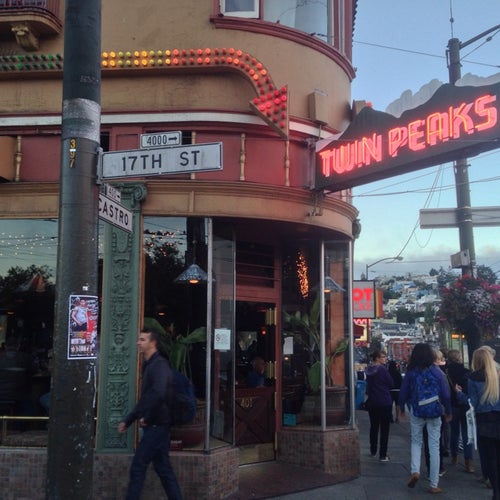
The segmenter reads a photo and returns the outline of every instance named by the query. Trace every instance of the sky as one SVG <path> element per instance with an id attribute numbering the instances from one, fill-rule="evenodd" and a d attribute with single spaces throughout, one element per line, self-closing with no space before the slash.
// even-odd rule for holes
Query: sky
<path id="1" fill-rule="evenodd" d="M 446 54 L 448 39 L 456 38 L 465 43 L 500 23 L 500 0 L 358 0 L 353 46 L 353 63 L 357 73 L 351 88 L 351 99 L 370 101 L 376 110 L 384 111 L 405 93 L 416 94 L 424 86 L 436 79 L 443 83 L 449 82 Z M 419 213 L 420 209 L 457 208 L 453 164 L 447 163 L 353 188 L 353 203 L 360 212 L 361 234 L 354 244 L 354 278 L 359 279 L 369 265 L 369 279 L 382 275 L 403 275 L 450 267 L 450 256 L 460 251 L 459 229 L 419 229 Z M 472 207 L 500 206 L 500 148 L 469 159 L 470 194 Z M 469 74 L 486 77 L 500 73 L 500 32 L 495 31 L 460 50 L 462 78 Z M 490 266 L 493 271 L 500 271 L 500 227 L 474 227 L 474 242 L 477 264 Z M 387 260 L 372 266 L 376 261 L 394 256 L 404 257 L 400 262 Z"/>

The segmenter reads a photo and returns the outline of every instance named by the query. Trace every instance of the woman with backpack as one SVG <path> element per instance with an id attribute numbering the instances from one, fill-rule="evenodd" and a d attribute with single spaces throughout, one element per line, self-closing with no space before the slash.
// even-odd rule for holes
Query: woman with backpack
<path id="1" fill-rule="evenodd" d="M 423 439 L 423 427 L 427 427 L 429 453 L 430 457 L 430 469 L 429 473 L 430 485 L 429 492 L 434 494 L 441 493 L 439 486 L 439 454 L 441 423 L 441 418 L 443 414 L 443 406 L 446 421 L 451 421 L 451 408 L 450 393 L 447 382 L 443 373 L 435 364 L 435 352 L 429 344 L 419 343 L 414 346 L 400 392 L 400 420 L 406 420 L 406 405 L 410 406 L 411 450 L 411 474 L 407 484 L 409 488 L 414 488 L 420 477 L 421 454 Z"/>

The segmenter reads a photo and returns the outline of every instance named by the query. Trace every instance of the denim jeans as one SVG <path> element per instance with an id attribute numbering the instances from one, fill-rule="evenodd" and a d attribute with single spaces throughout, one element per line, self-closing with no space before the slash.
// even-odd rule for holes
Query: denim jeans
<path id="1" fill-rule="evenodd" d="M 452 407 L 452 419 L 450 425 L 450 451 L 452 456 L 459 456 L 459 439 L 461 433 L 464 453 L 464 458 L 468 460 L 472 459 L 472 444 L 467 444 L 468 439 L 467 424 L 465 413 L 466 413 L 466 407 Z"/>
<path id="2" fill-rule="evenodd" d="M 411 473 L 420 473 L 421 454 L 423 439 L 423 429 L 425 425 L 427 428 L 430 468 L 429 472 L 430 484 L 431 487 L 437 487 L 439 482 L 439 448 L 441 425 L 441 417 L 424 419 L 414 416 L 411 412 L 410 417 L 411 439 Z"/>
<path id="3" fill-rule="evenodd" d="M 148 466 L 152 461 L 155 470 L 159 477 L 169 500 L 182 500 L 182 495 L 174 472 L 171 466 L 169 457 L 170 439 L 170 430 L 165 426 L 148 426 L 143 428 L 143 434 L 136 451 L 130 469 L 130 479 L 126 497 L 126 500 L 139 500 L 143 488 Z"/>

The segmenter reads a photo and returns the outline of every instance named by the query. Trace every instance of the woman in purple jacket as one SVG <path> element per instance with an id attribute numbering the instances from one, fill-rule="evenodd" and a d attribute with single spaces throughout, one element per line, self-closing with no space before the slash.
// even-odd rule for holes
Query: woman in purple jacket
<path id="1" fill-rule="evenodd" d="M 371 456 L 375 457 L 377 453 L 378 436 L 380 430 L 380 436 L 379 459 L 382 463 L 390 460 L 387 454 L 389 431 L 392 415 L 392 397 L 390 392 L 393 387 L 393 381 L 385 365 L 387 361 L 387 356 L 385 352 L 377 349 L 371 355 L 372 363 L 366 368 L 367 392 L 367 404 L 370 421 L 370 448 Z"/>

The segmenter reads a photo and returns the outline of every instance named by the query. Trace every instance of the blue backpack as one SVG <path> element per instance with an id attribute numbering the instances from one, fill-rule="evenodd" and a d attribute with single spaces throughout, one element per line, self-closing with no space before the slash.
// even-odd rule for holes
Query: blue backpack
<path id="1" fill-rule="evenodd" d="M 196 415 L 197 401 L 195 395 L 194 387 L 190 379 L 175 369 L 172 369 L 174 380 L 173 399 L 171 413 L 171 425 L 181 425 L 189 423 L 193 421 Z"/>
<path id="2" fill-rule="evenodd" d="M 428 368 L 422 370 L 417 370 L 414 382 L 412 404 L 412 411 L 415 416 L 421 418 L 435 418 L 440 417 L 443 413 L 443 408 L 440 399 L 440 386 L 438 378 L 434 375 L 430 369 Z"/>

